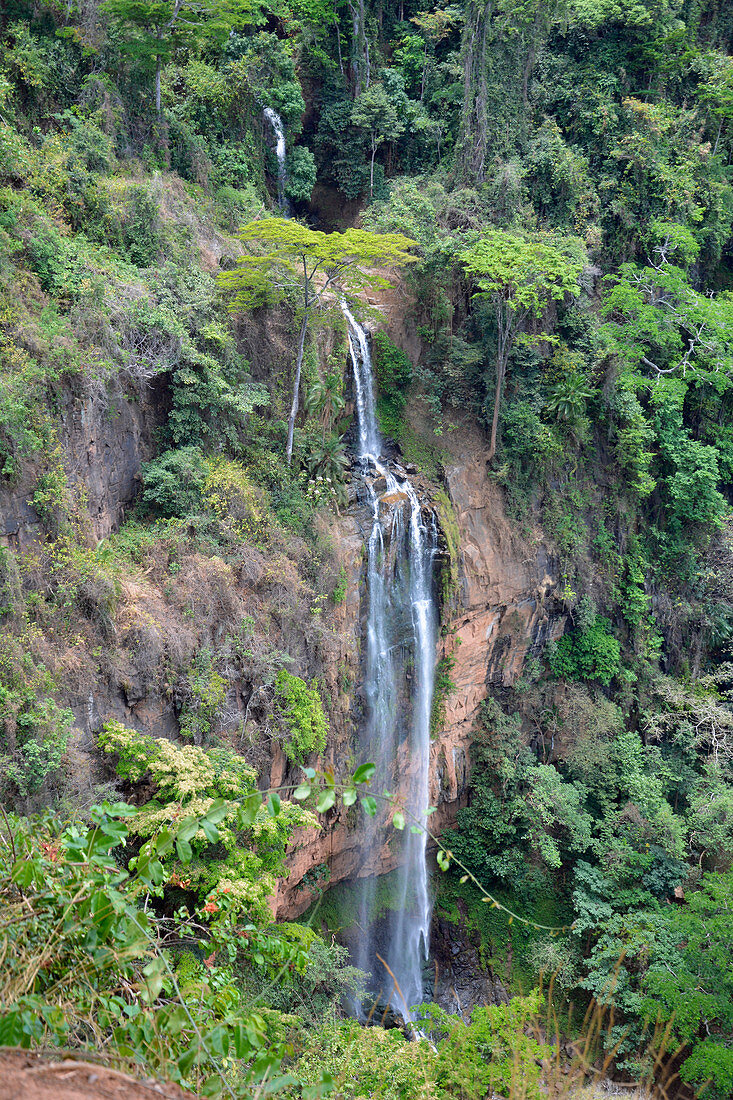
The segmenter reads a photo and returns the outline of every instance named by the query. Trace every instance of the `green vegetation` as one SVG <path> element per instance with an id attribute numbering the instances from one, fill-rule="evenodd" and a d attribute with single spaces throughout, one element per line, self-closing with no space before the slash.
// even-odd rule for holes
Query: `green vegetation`
<path id="1" fill-rule="evenodd" d="M 300 677 L 292 675 L 285 669 L 280 669 L 275 682 L 275 707 L 280 712 L 287 730 L 288 738 L 283 745 L 285 753 L 289 759 L 298 763 L 304 763 L 306 758 L 312 754 L 320 755 L 325 751 L 328 725 L 319 693 L 315 685 L 309 687 Z"/>
<path id="2" fill-rule="evenodd" d="M 596 0 L 386 4 L 379 0 L 8 0 L 0 9 L 0 792 L 0 1044 L 81 1049 L 205 1094 L 470 1099 L 560 1094 L 600 1074 L 657 1080 L 673 1065 L 703 1100 L 727 1100 L 733 1090 L 733 662 L 733 58 L 733 9 L 715 0 Z M 341 295 L 372 330 L 378 413 L 384 437 L 428 484 L 441 529 L 440 596 L 446 657 L 438 665 L 431 727 L 440 732 L 460 650 L 450 643 L 463 598 L 494 606 L 463 535 L 480 509 L 502 568 L 535 578 L 528 601 L 489 630 L 491 669 L 476 638 L 476 692 L 490 691 L 474 730 L 469 789 L 439 858 L 438 910 L 513 998 L 462 1020 L 427 1005 L 422 1026 L 433 1046 L 344 1019 L 342 998 L 360 998 L 363 982 L 340 945 L 300 924 L 274 924 L 270 904 L 302 827 L 358 829 L 382 796 L 348 780 L 361 684 L 357 614 L 346 601 L 351 536 L 353 405 Z M 555 974 L 550 1019 L 567 999 L 609 1014 L 588 1025 L 586 1062 L 573 1078 L 564 1060 L 570 1027 L 555 1038 L 537 989 L 542 972 Z M 277 157 L 263 108 L 277 111 L 285 128 L 288 219 L 276 214 Z M 335 928 L 360 918 L 346 887 L 326 893 L 314 923 Z M 539 615 L 521 678 L 514 683 L 528 607 Z M 322 894 L 332 868 L 317 861 L 301 885 Z M 375 892 L 375 916 L 393 901 L 386 875 Z M 263 798 L 277 758 L 284 786 Z M 312 772 L 318 758 L 332 761 L 335 774 Z"/>

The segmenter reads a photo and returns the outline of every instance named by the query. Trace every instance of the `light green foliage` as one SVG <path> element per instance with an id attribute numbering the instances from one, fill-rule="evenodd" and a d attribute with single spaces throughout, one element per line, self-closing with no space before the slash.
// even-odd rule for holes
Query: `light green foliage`
<path id="1" fill-rule="evenodd" d="M 215 844 L 226 804 L 218 800 L 207 811 L 160 829 L 129 861 L 129 826 L 136 826 L 136 810 L 124 804 L 92 806 L 89 826 L 48 815 L 42 820 L 5 819 L 5 842 L 0 847 L 0 895 L 3 905 L 0 934 L 8 959 L 0 984 L 0 1042 L 5 1046 L 90 1049 L 98 1058 L 100 1051 L 132 1068 L 141 1067 L 202 1095 L 244 1098 L 280 1063 L 289 1020 L 275 1011 L 254 1011 L 234 983 L 232 964 L 257 966 L 256 957 L 303 970 L 307 961 L 303 952 L 271 932 L 259 934 L 251 924 L 245 929 L 217 914 L 210 904 L 197 913 L 195 925 L 179 914 L 188 943 L 203 933 L 195 949 L 211 950 L 207 968 L 189 952 L 176 973 L 168 947 L 170 927 L 139 902 L 158 890 L 165 877 L 164 863 L 176 845 L 183 850 L 183 865 L 192 857 L 186 836 L 199 831 Z"/>
<path id="2" fill-rule="evenodd" d="M 508 1004 L 474 1009 L 469 1024 L 459 1017 L 448 1015 L 435 1005 L 424 1005 L 419 1025 L 434 1045 L 408 1041 L 399 1030 L 386 1031 L 378 1027 L 362 1028 L 353 1021 L 326 1025 L 310 1036 L 308 1044 L 296 1062 L 295 1070 L 302 1080 L 315 1079 L 318 1069 L 323 1065 L 332 1073 L 338 1092 L 360 1100 L 378 1096 L 384 1100 L 437 1100 L 458 1095 L 466 1100 L 482 1100 L 487 1094 L 510 1098 L 520 1090 L 522 1096 L 536 1100 L 542 1095 L 540 1084 L 540 1061 L 550 1055 L 550 1049 L 525 1033 L 537 1020 L 540 1007 L 539 995 L 512 999 Z"/>
<path id="3" fill-rule="evenodd" d="M 733 300 L 729 294 L 710 296 L 701 294 L 692 287 L 686 270 L 671 261 L 676 251 L 683 251 L 682 260 L 688 259 L 693 242 L 682 226 L 659 226 L 665 238 L 657 247 L 651 265 L 642 268 L 632 264 L 622 265 L 619 275 L 611 278 L 612 287 L 604 305 L 606 315 L 611 318 L 605 330 L 614 348 L 628 364 L 641 368 L 654 380 L 666 375 L 704 381 L 722 392 L 730 385 L 730 375 L 733 368 L 733 344 L 729 335 L 733 318 Z M 684 232 L 684 242 L 677 242 L 673 230 Z"/>
<path id="4" fill-rule="evenodd" d="M 201 902 L 241 915 L 258 922 L 269 919 L 268 901 L 275 889 L 276 875 L 282 871 L 285 849 L 294 827 L 314 823 L 314 816 L 294 803 L 283 802 L 278 816 L 268 815 L 256 788 L 256 773 L 226 748 L 205 751 L 197 746 L 180 746 L 164 739 L 158 741 L 109 721 L 99 736 L 99 746 L 115 757 L 117 774 L 135 787 L 147 780 L 153 784 L 154 795 L 145 804 L 131 828 L 145 840 L 180 819 L 205 815 L 218 800 L 225 799 L 225 812 L 221 818 L 216 841 L 204 828 L 194 828 L 164 860 L 165 874 L 163 881 L 176 886 L 184 877 Z M 219 846 L 215 856 L 211 845 L 215 843 Z M 254 815 L 249 804 L 256 799 Z"/>
<path id="5" fill-rule="evenodd" d="M 35 660 L 29 648 L 30 633 L 21 633 L 15 637 L 4 635 L 0 647 L 0 758 L 2 766 L 2 782 L 0 790 L 4 799 L 23 798 L 40 790 L 46 781 L 53 778 L 62 761 L 70 738 L 73 715 L 69 708 L 59 706 L 53 699 L 57 686 L 48 670 Z"/>
<path id="6" fill-rule="evenodd" d="M 442 598 L 445 606 L 457 596 L 460 579 L 459 569 L 460 559 L 460 531 L 454 507 L 447 493 L 439 487 L 434 494 L 434 499 L 437 509 L 441 533 L 446 545 L 447 555 L 440 577 Z"/>
<path id="7" fill-rule="evenodd" d="M 457 660 L 454 655 L 440 657 L 436 664 L 432 707 L 430 719 L 430 731 L 431 737 L 439 736 L 443 729 L 445 719 L 446 705 L 447 699 L 456 691 L 456 685 L 451 677 L 451 672 Z"/>
<path id="8" fill-rule="evenodd" d="M 325 751 L 328 726 L 319 691 L 315 683 L 310 687 L 303 679 L 290 673 L 285 669 L 281 669 L 278 673 L 275 684 L 275 706 L 285 726 L 287 739 L 283 743 L 283 748 L 287 757 L 297 763 L 304 763 L 306 758 L 312 754 L 320 755 Z"/>
<path id="9" fill-rule="evenodd" d="M 415 261 L 410 251 L 415 243 L 400 233 L 378 234 L 356 228 L 327 234 L 310 228 L 295 221 L 272 217 L 247 224 L 240 229 L 238 236 L 247 250 L 231 272 L 222 272 L 218 280 L 224 288 L 233 292 L 232 308 L 245 310 L 266 302 L 278 301 L 298 291 L 306 306 L 313 300 L 319 300 L 327 286 L 333 285 L 335 291 L 355 293 L 364 288 L 386 288 L 390 283 L 382 274 L 364 269 L 393 265 L 401 266 Z M 314 282 L 319 270 L 325 275 L 325 285 Z"/>
<path id="10" fill-rule="evenodd" d="M 585 629 L 578 629 L 564 635 L 556 644 L 549 657 L 550 666 L 555 676 L 563 676 L 570 679 L 598 680 L 606 686 L 620 671 L 620 643 L 612 634 L 609 620 L 601 616 L 597 616 Z"/>
<path id="11" fill-rule="evenodd" d="M 212 665 L 211 654 L 207 651 L 201 651 L 186 678 L 187 696 L 181 708 L 180 719 L 181 736 L 187 740 L 191 740 L 199 746 L 210 734 L 218 713 L 226 698 L 226 681 Z"/>
<path id="12" fill-rule="evenodd" d="M 519 1092 L 529 1100 L 538 1100 L 542 1095 L 540 1062 L 551 1054 L 549 1047 L 527 1034 L 540 1009 L 540 995 L 536 993 L 526 997 L 514 997 L 507 1004 L 474 1008 L 468 1027 L 458 1018 L 449 1016 L 435 1006 L 428 1006 L 428 1032 L 436 1035 L 438 1056 L 434 1074 L 440 1095 L 458 1095 L 469 1100 L 480 1100 L 488 1094 L 511 1098 Z"/>
<path id="13" fill-rule="evenodd" d="M 377 1097 L 381 1100 L 427 1100 L 436 1095 L 431 1083 L 434 1056 L 423 1044 L 411 1043 L 397 1030 L 384 1030 L 379 1027 L 364 1028 L 354 1021 L 345 1021 L 335 1026 L 327 1024 L 313 1034 L 296 1063 L 297 1075 L 304 1081 L 316 1081 L 323 1067 L 330 1073 L 340 1094 L 359 1100 Z"/>

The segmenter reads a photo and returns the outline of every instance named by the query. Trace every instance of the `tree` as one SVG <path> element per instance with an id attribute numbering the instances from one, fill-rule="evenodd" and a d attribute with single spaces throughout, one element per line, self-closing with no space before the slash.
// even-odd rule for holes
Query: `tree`
<path id="1" fill-rule="evenodd" d="M 577 296 L 579 292 L 578 281 L 582 265 L 570 260 L 562 248 L 541 239 L 527 239 L 517 234 L 492 228 L 469 249 L 459 255 L 468 274 L 474 277 L 478 296 L 488 300 L 494 310 L 497 328 L 496 382 L 488 460 L 493 460 L 496 449 L 500 404 L 509 358 L 520 334 L 531 319 L 539 320 L 552 300 L 562 300 L 566 294 Z M 546 339 L 546 334 L 534 334 L 533 340 Z"/>
<path id="2" fill-rule="evenodd" d="M 341 378 L 332 370 L 323 380 L 319 378 L 314 381 L 307 394 L 305 406 L 308 413 L 315 414 L 320 417 L 324 441 L 326 433 L 336 416 L 343 410 L 345 402 L 340 390 Z"/>
<path id="3" fill-rule="evenodd" d="M 164 62 L 170 58 L 176 47 L 189 41 L 197 34 L 224 40 L 234 26 L 258 21 L 260 5 L 255 0 L 166 0 L 105 0 L 100 7 L 125 27 L 130 35 L 126 49 L 145 66 L 155 68 L 155 107 L 157 115 L 161 116 L 161 73 Z"/>
<path id="4" fill-rule="evenodd" d="M 370 200 L 373 196 L 374 176 L 374 164 L 377 148 L 386 141 L 393 141 L 404 132 L 405 126 L 388 94 L 386 89 L 382 83 L 372 83 L 355 101 L 351 116 L 353 124 L 368 133 L 370 142 Z"/>
<path id="5" fill-rule="evenodd" d="M 280 301 L 287 297 L 298 295 L 301 300 L 301 319 L 292 402 L 288 424 L 287 463 L 292 459 L 294 424 L 298 412 L 301 370 L 308 322 L 312 308 L 323 305 L 329 296 L 338 298 L 367 289 L 376 290 L 390 286 L 388 278 L 372 269 L 404 265 L 417 259 L 409 251 L 417 245 L 402 234 L 378 234 L 365 230 L 353 229 L 328 234 L 313 230 L 293 220 L 278 218 L 268 218 L 246 224 L 237 234 L 247 250 L 233 270 L 220 273 L 218 280 L 223 287 L 234 292 L 230 308 L 247 310 L 259 305 Z"/>
<path id="6" fill-rule="evenodd" d="M 654 221 L 651 232 L 657 241 L 645 266 L 628 263 L 622 265 L 618 275 L 609 277 L 612 286 L 605 303 L 604 312 L 609 319 L 605 331 L 615 351 L 630 366 L 648 369 L 655 381 L 666 375 L 711 382 L 720 393 L 728 388 L 733 367 L 733 297 L 728 293 L 706 295 L 694 289 L 686 270 L 698 257 L 699 247 L 687 228 L 679 224 Z"/>

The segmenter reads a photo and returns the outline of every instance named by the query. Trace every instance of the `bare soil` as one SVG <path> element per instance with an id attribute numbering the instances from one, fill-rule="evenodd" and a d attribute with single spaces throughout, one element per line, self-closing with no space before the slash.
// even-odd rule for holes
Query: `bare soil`
<path id="1" fill-rule="evenodd" d="M 117 1070 L 76 1059 L 41 1055 L 24 1051 L 0 1049 L 0 1100 L 196 1100 L 190 1093 L 185 1093 L 172 1084 L 138 1080 Z"/>

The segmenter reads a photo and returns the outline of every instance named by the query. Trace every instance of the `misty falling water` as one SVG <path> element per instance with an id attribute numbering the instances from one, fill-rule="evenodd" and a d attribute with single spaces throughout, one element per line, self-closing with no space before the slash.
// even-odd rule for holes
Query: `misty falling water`
<path id="1" fill-rule="evenodd" d="M 284 128 L 281 118 L 271 107 L 265 107 L 263 113 L 274 133 L 276 141 L 276 156 L 278 168 L 277 189 L 278 205 L 282 213 L 287 217 L 290 212 L 289 203 L 285 193 L 285 188 L 287 180 L 286 163 L 286 144 Z"/>
<path id="2" fill-rule="evenodd" d="M 368 605 L 365 656 L 365 719 L 362 737 L 362 757 L 376 763 L 375 790 L 401 790 L 408 823 L 402 834 L 374 818 L 364 827 L 363 856 L 366 863 L 372 862 L 387 840 L 402 845 L 388 915 L 377 931 L 373 918 L 376 884 L 374 875 L 359 879 L 361 936 L 356 953 L 356 964 L 372 975 L 371 990 L 407 1018 L 409 1007 L 422 1003 L 422 971 L 427 958 L 431 902 L 426 861 L 426 833 L 409 831 L 411 820 L 425 824 L 429 799 L 430 720 L 433 696 L 438 618 L 434 586 L 434 568 L 439 536 L 433 513 L 423 511 L 417 494 L 405 472 L 381 457 L 383 449 L 376 416 L 370 351 L 367 335 L 343 302 L 353 369 L 358 423 L 358 455 L 373 521 L 367 544 L 367 585 Z M 386 961 L 392 976 L 377 956 Z"/>

